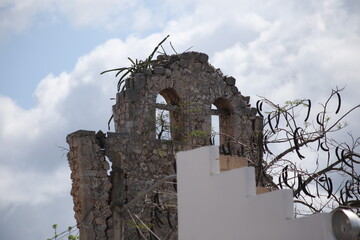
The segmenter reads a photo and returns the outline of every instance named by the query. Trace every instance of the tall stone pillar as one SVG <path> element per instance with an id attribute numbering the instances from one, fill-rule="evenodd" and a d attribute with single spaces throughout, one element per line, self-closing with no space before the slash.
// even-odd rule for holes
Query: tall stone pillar
<path id="1" fill-rule="evenodd" d="M 86 131 L 80 130 L 67 136 L 67 141 L 70 147 L 68 158 L 71 170 L 71 176 L 73 183 L 71 193 L 73 197 L 75 215 L 80 233 L 81 239 L 88 240 L 104 240 L 108 239 L 107 233 L 108 225 L 108 221 L 112 214 L 109 203 L 109 192 L 111 188 L 111 184 L 107 172 L 109 165 L 106 161 L 103 151 L 100 147 L 94 131 Z"/>

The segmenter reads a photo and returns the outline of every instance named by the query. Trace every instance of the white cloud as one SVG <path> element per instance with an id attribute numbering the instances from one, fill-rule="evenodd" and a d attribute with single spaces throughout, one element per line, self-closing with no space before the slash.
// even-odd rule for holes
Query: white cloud
<path id="1" fill-rule="evenodd" d="M 136 29 L 138 31 L 142 32 L 150 29 L 155 25 L 160 25 L 164 21 L 160 18 L 163 17 L 159 14 L 157 14 L 144 7 L 140 7 L 134 11 L 134 20 L 132 24 L 132 29 Z"/>
<path id="2" fill-rule="evenodd" d="M 223 71 L 233 75 L 239 79 L 238 86 L 245 94 L 257 94 L 281 100 L 295 96 L 308 95 L 318 88 L 323 93 L 328 92 L 332 88 L 337 86 L 349 85 L 349 95 L 354 95 L 352 90 L 359 86 L 358 78 L 360 66 L 359 54 L 359 47 L 360 34 L 355 34 L 360 24 L 349 24 L 355 22 L 359 17 L 348 15 L 344 16 L 344 9 L 338 8 L 338 4 L 330 3 L 319 7 L 318 11 L 313 10 L 300 17 L 295 9 L 288 9 L 293 15 L 286 15 L 286 19 L 281 16 L 273 22 L 267 22 L 256 39 L 248 43 L 242 44 L 237 43 L 223 50 L 216 52 L 213 61 L 215 65 L 222 67 Z M 242 30 L 240 26 L 236 30 Z"/>
<path id="3" fill-rule="evenodd" d="M 31 25 L 35 16 L 39 13 L 52 10 L 52 1 L 42 0 L 5 0 L 0 2 L 0 36 L 6 35 L 8 31 L 9 32 L 15 32 L 19 33 Z"/>
<path id="4" fill-rule="evenodd" d="M 0 209 L 5 209 L 12 206 L 13 207 L 19 205 L 34 205 L 43 204 L 62 196 L 69 194 L 71 185 L 71 182 L 69 178 L 70 170 L 65 166 L 62 167 L 49 172 L 44 172 L 40 173 L 32 170 L 28 171 L 17 171 L 3 166 L 0 170 L 0 192 L 4 194 L 0 194 Z"/>
<path id="5" fill-rule="evenodd" d="M 31 109 L 25 110 L 15 104 L 16 103 L 7 97 L 0 96 L 0 125 L 0 140 L 3 146 L 0 150 L 0 164 L 12 165 L 15 164 L 11 159 L 19 159 L 23 163 L 27 161 L 26 157 L 31 158 L 35 156 L 30 153 L 35 151 L 34 146 L 42 145 L 46 138 L 53 139 L 53 135 L 58 132 L 53 130 L 58 128 L 58 131 L 65 126 L 66 120 L 61 116 L 60 107 L 64 100 L 67 96 L 70 88 L 69 77 L 65 72 L 56 77 L 49 75 L 40 82 L 34 94 L 37 100 L 37 105 Z"/>
<path id="6" fill-rule="evenodd" d="M 137 3 L 129 0 L 100 0 L 102 1 L 94 0 L 60 0 L 55 2 L 56 6 L 76 25 L 95 25 L 99 26 L 110 22 L 114 19 L 121 18 L 121 16 L 125 21 L 126 17 L 122 17 L 130 7 Z"/>
<path id="7" fill-rule="evenodd" d="M 55 77 L 51 74 L 45 77 L 39 84 L 35 92 L 35 96 L 41 108 L 42 107 L 49 111 L 56 110 L 54 109 L 62 100 L 66 99 L 66 98 L 69 93 L 71 84 L 69 75 L 64 72 L 57 77 Z"/>
<path id="8" fill-rule="evenodd" d="M 7 36 L 13 33 L 20 33 L 36 24 L 47 25 L 54 23 L 64 22 L 68 22 L 72 25 L 79 27 L 89 26 L 107 30 L 113 32 L 142 34 L 152 31 L 160 30 L 165 24 L 169 20 L 187 13 L 191 2 L 174 0 L 165 2 L 159 1 L 153 1 L 150 3 L 145 0 L 47 0 L 3 0 L 0 4 L 0 36 Z"/>

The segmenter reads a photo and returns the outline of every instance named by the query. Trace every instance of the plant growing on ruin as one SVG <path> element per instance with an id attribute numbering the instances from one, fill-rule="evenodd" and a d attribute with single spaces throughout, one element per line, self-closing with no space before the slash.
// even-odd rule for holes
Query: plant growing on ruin
<path id="1" fill-rule="evenodd" d="M 159 60 L 153 59 L 155 54 L 162 45 L 168 38 L 171 35 L 167 35 L 154 49 L 152 53 L 144 60 L 141 60 L 135 59 L 135 62 L 132 58 L 128 57 L 128 59 L 131 63 L 131 66 L 127 67 L 123 67 L 106 70 L 100 73 L 101 75 L 105 73 L 112 72 L 116 72 L 115 77 L 119 77 L 119 79 L 117 85 L 117 92 L 118 92 L 125 90 L 126 86 L 125 82 L 126 78 L 129 74 L 133 75 L 136 73 L 140 73 L 147 69 L 151 69 L 153 65 L 159 62 Z M 108 128 L 110 131 L 110 123 L 113 118 L 113 114 L 112 114 L 108 122 Z M 118 75 L 122 74 L 120 77 Z"/>
<path id="2" fill-rule="evenodd" d="M 183 140 L 188 141 L 193 138 L 207 138 L 208 136 L 208 135 L 207 131 L 203 130 L 194 130 L 190 132 L 189 133 L 185 138 L 185 139 Z"/>
<path id="3" fill-rule="evenodd" d="M 165 42 L 170 35 L 168 35 L 155 47 L 153 51 L 145 60 L 141 60 L 135 59 L 135 61 L 129 57 L 128 56 L 128 60 L 131 62 L 131 66 L 127 67 L 123 67 L 111 69 L 102 72 L 99 74 L 102 74 L 110 72 L 116 72 L 115 77 L 117 77 L 121 74 L 122 74 L 119 79 L 117 85 L 117 91 L 119 92 L 121 88 L 121 91 L 125 89 L 124 81 L 126 76 L 131 75 L 142 72 L 145 69 L 149 69 L 151 68 L 153 64 L 157 63 L 159 60 L 154 60 L 153 58 L 155 54 L 158 50 L 161 45 Z"/>

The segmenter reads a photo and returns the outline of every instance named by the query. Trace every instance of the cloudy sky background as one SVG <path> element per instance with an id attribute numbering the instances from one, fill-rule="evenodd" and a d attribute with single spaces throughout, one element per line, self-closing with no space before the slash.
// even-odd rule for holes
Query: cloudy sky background
<path id="1" fill-rule="evenodd" d="M 211 64 L 220 68 L 224 74 L 234 76 L 237 80 L 237 85 L 242 94 L 251 96 L 253 104 L 261 95 L 280 103 L 290 99 L 311 98 L 314 104 L 325 100 L 333 88 L 347 86 L 343 95 L 343 112 L 360 102 L 360 0 L 305 0 L 301 1 L 259 0 L 248 1 L 242 0 L 170 0 L 166 1 L 110 0 L 0 0 L 0 239 L 22 240 L 27 239 L 34 240 L 45 239 L 52 236 L 51 224 L 58 223 L 61 230 L 75 224 L 72 207 L 70 174 L 64 149 L 68 147 L 65 141 L 66 135 L 79 129 L 107 131 L 107 121 L 111 114 L 111 98 L 115 96 L 117 80 L 110 74 L 99 76 L 101 71 L 114 67 L 130 65 L 126 57 L 144 59 L 159 41 L 169 34 L 171 42 L 179 53 L 193 46 L 192 50 L 209 54 Z M 359 111 L 350 117 L 348 130 L 360 136 Z M 172 53 L 171 47 L 165 44 L 168 53 Z"/>

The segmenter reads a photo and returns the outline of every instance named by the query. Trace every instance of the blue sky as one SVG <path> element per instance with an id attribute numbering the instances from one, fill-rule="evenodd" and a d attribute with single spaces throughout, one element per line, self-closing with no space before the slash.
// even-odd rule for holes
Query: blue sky
<path id="1" fill-rule="evenodd" d="M 37 85 L 38 81 L 50 73 L 57 75 L 63 71 L 70 71 L 75 64 L 78 57 L 88 52 L 95 46 L 105 41 L 109 36 L 107 32 L 88 29 L 77 29 L 67 24 L 56 24 L 56 26 L 35 26 L 27 30 L 22 34 L 17 34 L 9 39 L 5 39 L 1 44 L 1 52 L 0 59 L 2 80 L 1 83 L 1 93 L 9 96 L 16 100 L 19 105 L 27 109 L 31 108 L 35 103 L 32 94 Z M 64 62 L 65 58 L 70 60 Z M 14 66 L 10 68 L 7 66 Z"/>
<path id="2" fill-rule="evenodd" d="M 171 0 L 167 1 L 113 0 L 0 0 L 0 146 L 0 239 L 45 239 L 51 235 L 51 225 L 56 223 L 65 228 L 74 223 L 70 191 L 71 185 L 65 152 L 57 146 L 67 148 L 66 135 L 79 129 L 107 131 L 107 121 L 111 114 L 112 97 L 116 94 L 116 80 L 111 74 L 99 76 L 101 71 L 115 67 L 129 65 L 127 57 L 144 59 L 162 38 L 170 34 L 170 40 L 179 53 L 193 46 L 192 50 L 209 54 L 211 64 L 237 79 L 237 86 L 243 95 L 251 96 L 252 104 L 262 95 L 276 102 L 299 98 L 311 98 L 315 103 L 325 100 L 333 88 L 346 86 L 343 102 L 344 111 L 359 103 L 360 75 L 360 2 L 356 0 L 306 0 L 302 1 L 258 0 L 251 1 L 233 0 Z M 360 136 L 359 112 L 348 118 L 349 130 Z M 171 48 L 166 44 L 167 53 L 172 53 Z"/>
<path id="3" fill-rule="evenodd" d="M 33 24 L 19 33 L 15 33 L 8 31 L 0 43 L 0 57 L 1 82 L 1 93 L 14 98 L 19 105 L 27 109 L 31 108 L 36 103 L 32 95 L 40 79 L 44 78 L 47 74 L 51 73 L 57 75 L 64 71 L 70 71 L 74 66 L 79 56 L 84 55 L 90 51 L 96 46 L 104 42 L 108 39 L 116 37 L 120 38 L 125 36 L 118 31 L 111 32 L 95 26 L 74 26 L 65 19 L 52 23 L 47 23 L 51 15 L 45 14 L 45 16 L 33 19 Z"/>

